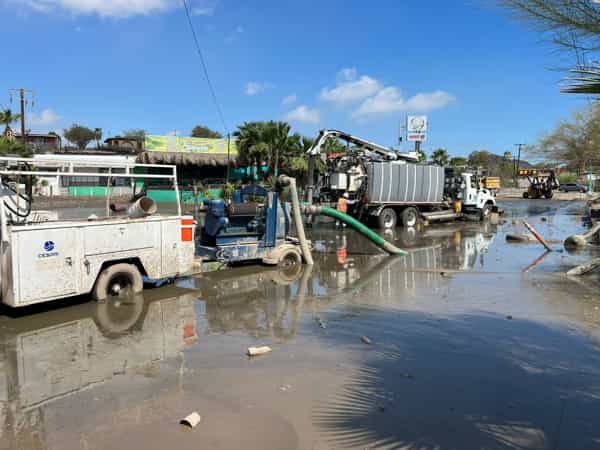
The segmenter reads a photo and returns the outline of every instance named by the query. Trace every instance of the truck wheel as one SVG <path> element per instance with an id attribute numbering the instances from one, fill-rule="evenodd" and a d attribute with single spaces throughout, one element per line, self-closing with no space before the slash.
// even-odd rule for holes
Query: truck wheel
<path id="1" fill-rule="evenodd" d="M 300 251 L 294 248 L 288 248 L 283 251 L 280 256 L 278 263 L 278 267 L 283 268 L 281 269 L 293 268 L 302 264 L 302 257 Z"/>
<path id="2" fill-rule="evenodd" d="M 529 197 L 529 193 L 527 192 L 523 192 L 522 196 L 524 199 L 528 199 Z"/>
<path id="3" fill-rule="evenodd" d="M 276 284 L 287 285 L 297 280 L 302 272 L 302 257 L 300 252 L 295 249 L 287 249 L 282 254 L 279 261 L 277 272 L 273 275 L 273 280 Z"/>
<path id="4" fill-rule="evenodd" d="M 110 266 L 104 269 L 100 274 L 92 291 L 92 295 L 95 300 L 103 300 L 109 297 L 115 297 L 128 291 L 132 294 L 138 293 L 143 290 L 143 279 L 137 267 L 131 264 L 125 263 L 118 263 Z"/>
<path id="5" fill-rule="evenodd" d="M 481 221 L 484 221 L 488 219 L 492 208 L 491 207 L 489 204 L 485 204 L 482 208 L 480 212 L 480 217 Z"/>
<path id="6" fill-rule="evenodd" d="M 377 227 L 381 229 L 391 229 L 396 227 L 397 221 L 397 215 L 393 208 L 385 208 L 377 217 Z"/>
<path id="7" fill-rule="evenodd" d="M 554 191 L 550 190 L 545 193 L 545 197 L 548 199 L 551 199 L 553 196 L 553 192 Z"/>
<path id="8" fill-rule="evenodd" d="M 418 212 L 415 207 L 407 207 L 402 212 L 402 223 L 405 228 L 411 228 L 416 226 L 419 217 Z"/>

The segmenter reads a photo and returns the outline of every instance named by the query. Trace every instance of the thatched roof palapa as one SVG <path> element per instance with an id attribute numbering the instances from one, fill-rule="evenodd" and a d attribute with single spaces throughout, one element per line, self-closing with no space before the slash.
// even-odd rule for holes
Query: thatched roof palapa
<path id="1" fill-rule="evenodd" d="M 173 152 L 145 151 L 138 155 L 137 160 L 139 163 L 150 164 L 167 164 L 183 166 L 189 165 L 202 166 L 227 166 L 228 157 L 227 154 L 215 153 L 195 153 Z M 237 154 L 231 154 L 229 160 L 232 167 L 237 166 Z"/>

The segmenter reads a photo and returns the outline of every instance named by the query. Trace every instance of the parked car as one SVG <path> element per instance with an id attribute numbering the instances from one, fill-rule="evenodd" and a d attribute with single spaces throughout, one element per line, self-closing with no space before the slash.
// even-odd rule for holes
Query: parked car
<path id="1" fill-rule="evenodd" d="M 579 192 L 583 193 L 587 192 L 588 188 L 578 183 L 566 183 L 560 185 L 558 190 L 562 192 Z"/>

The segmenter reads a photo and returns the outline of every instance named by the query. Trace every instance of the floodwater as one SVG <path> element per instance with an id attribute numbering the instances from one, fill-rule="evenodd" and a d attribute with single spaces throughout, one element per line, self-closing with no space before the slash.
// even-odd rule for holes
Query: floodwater
<path id="1" fill-rule="evenodd" d="M 558 250 L 546 255 L 539 244 L 505 244 L 505 233 L 526 233 L 513 219 L 525 219 L 550 241 L 584 230 L 581 220 L 583 203 L 539 200 L 504 202 L 506 222 L 498 225 L 471 222 L 431 226 L 411 233 L 398 229 L 385 236 L 410 252 L 406 258 L 389 258 L 354 232 L 323 225 L 310 230 L 315 249 L 316 266 L 282 270 L 248 266 L 217 272 L 157 289 L 121 303 L 93 303 L 85 301 L 19 316 L 0 315 L 0 449 L 281 449 L 380 448 L 433 449 L 600 449 L 600 285 L 595 274 L 583 280 L 568 280 L 562 272 L 600 252 L 589 250 L 575 256 Z M 195 429 L 185 429 L 177 422 L 194 410 L 203 417 Z M 244 355 L 248 346 L 271 345 L 273 352 L 253 359 Z"/>

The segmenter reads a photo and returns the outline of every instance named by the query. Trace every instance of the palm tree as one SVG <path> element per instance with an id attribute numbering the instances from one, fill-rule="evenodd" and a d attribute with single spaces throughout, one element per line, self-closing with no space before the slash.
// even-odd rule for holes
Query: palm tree
<path id="1" fill-rule="evenodd" d="M 300 135 L 290 135 L 291 128 L 289 124 L 282 122 L 269 121 L 267 122 L 246 122 L 238 128 L 234 135 L 237 140 L 237 144 L 241 160 L 248 164 L 254 164 L 258 165 L 263 162 L 267 162 L 270 175 L 278 175 L 280 166 L 285 167 L 290 157 L 299 152 L 300 146 Z"/>
<path id="2" fill-rule="evenodd" d="M 102 138 L 102 129 L 100 128 L 96 128 L 95 127 L 94 132 L 96 143 L 96 148 L 99 148 L 100 146 L 100 142 Z"/>
<path id="3" fill-rule="evenodd" d="M 8 134 L 10 129 L 10 124 L 16 122 L 21 118 L 21 114 L 12 114 L 11 108 L 0 111 L 0 123 L 5 126 L 4 133 L 5 138 Z"/>
<path id="4" fill-rule="evenodd" d="M 449 155 L 446 149 L 441 148 L 437 148 L 431 155 L 432 161 L 441 166 L 446 166 L 449 162 Z"/>

